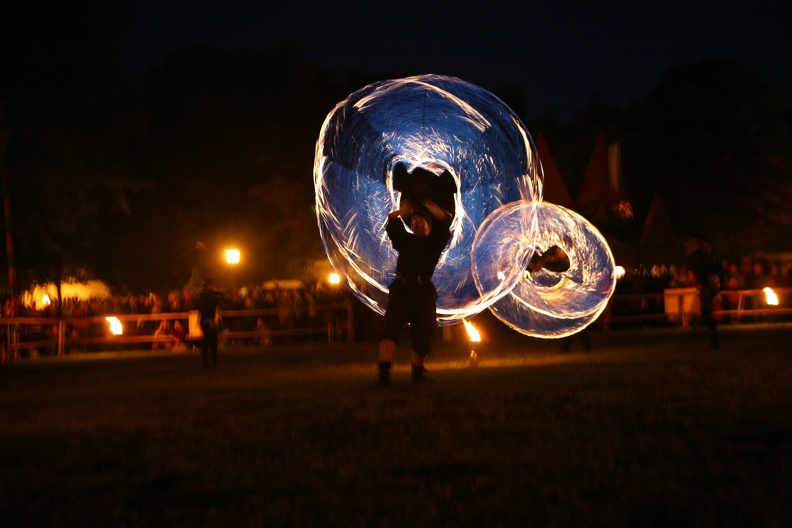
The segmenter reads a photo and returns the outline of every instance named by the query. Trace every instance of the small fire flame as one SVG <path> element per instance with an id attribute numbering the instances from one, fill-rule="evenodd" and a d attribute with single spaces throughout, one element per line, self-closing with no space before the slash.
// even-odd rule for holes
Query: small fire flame
<path id="1" fill-rule="evenodd" d="M 469 336 L 470 342 L 481 342 L 481 337 L 480 332 L 476 329 L 474 325 L 463 319 L 464 326 Z"/>
<path id="2" fill-rule="evenodd" d="M 763 290 L 765 294 L 766 302 L 768 305 L 777 306 L 779 302 L 776 293 L 769 287 L 765 287 Z"/>
<path id="3" fill-rule="evenodd" d="M 110 324 L 110 329 L 113 335 L 123 335 L 122 325 L 119 319 L 115 317 L 108 316 L 106 319 Z"/>

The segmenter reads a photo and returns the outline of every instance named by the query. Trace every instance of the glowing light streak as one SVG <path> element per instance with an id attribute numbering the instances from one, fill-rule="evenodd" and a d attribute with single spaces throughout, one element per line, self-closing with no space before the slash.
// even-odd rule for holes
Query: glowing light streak
<path id="1" fill-rule="evenodd" d="M 522 202 L 507 205 L 487 218 L 481 228 L 474 246 L 474 253 L 487 255 L 501 252 L 504 259 L 527 264 L 535 248 L 546 249 L 555 245 L 563 249 L 569 259 L 569 268 L 563 272 L 554 272 L 544 269 L 532 273 L 521 273 L 522 279 L 504 296 L 494 302 L 489 310 L 508 326 L 519 332 L 536 337 L 553 338 L 566 336 L 586 328 L 604 309 L 615 288 L 614 259 L 603 237 L 591 224 L 578 214 L 554 204 Z M 522 232 L 526 209 L 537 211 L 538 230 L 533 234 L 527 231 Z M 473 268 L 476 274 L 485 278 L 492 273 L 485 268 Z M 477 259 L 473 262 L 489 263 L 485 259 Z"/>
<path id="2" fill-rule="evenodd" d="M 317 222 L 328 259 L 356 297 L 378 313 L 384 313 L 388 286 L 393 279 L 396 257 L 385 232 L 387 214 L 397 207 L 402 194 L 393 187 L 393 168 L 401 162 L 412 170 L 418 166 L 439 176 L 445 170 L 452 175 L 456 189 L 452 238 L 432 277 L 438 292 L 437 312 L 439 324 L 451 324 L 466 319 L 488 308 L 507 325 L 523 333 L 540 337 L 563 337 L 586 327 L 602 312 L 615 287 L 616 273 L 611 252 L 601 235 L 583 218 L 554 204 L 542 204 L 543 174 L 532 140 L 518 117 L 495 96 L 476 86 L 452 77 L 426 75 L 375 83 L 360 89 L 335 106 L 323 123 L 315 150 L 314 173 Z M 545 268 L 532 274 L 524 271 L 535 250 L 546 251 L 552 244 L 561 247 L 570 257 L 569 271 L 557 272 Z"/>
<path id="3" fill-rule="evenodd" d="M 495 296 L 504 294 L 506 287 L 499 284 L 497 292 L 479 292 L 472 276 L 470 250 L 478 226 L 488 213 L 508 202 L 534 196 L 532 178 L 538 178 L 537 162 L 530 139 L 517 117 L 499 100 L 485 90 L 455 78 L 430 75 L 375 83 L 359 90 L 337 105 L 324 122 L 317 142 L 314 172 L 317 218 L 326 251 L 337 273 L 347 277 L 346 283 L 369 284 L 375 288 L 354 288 L 353 293 L 377 312 L 383 313 L 387 297 L 382 294 L 392 279 L 396 256 L 385 236 L 386 215 L 397 206 L 400 194 L 393 188 L 392 169 L 397 163 L 423 168 L 439 175 L 444 169 L 450 172 L 458 189 L 455 199 L 456 213 L 452 226 L 452 241 L 442 256 L 435 274 L 439 297 L 438 310 L 440 324 L 450 324 L 485 309 Z M 356 231 L 348 230 L 350 221 L 356 225 Z M 342 217 L 345 221 L 343 230 L 338 222 Z"/>

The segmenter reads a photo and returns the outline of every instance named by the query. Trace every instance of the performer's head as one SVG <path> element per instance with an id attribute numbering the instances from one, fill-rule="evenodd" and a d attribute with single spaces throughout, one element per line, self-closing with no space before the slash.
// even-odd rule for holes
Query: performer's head
<path id="1" fill-rule="evenodd" d="M 415 236 L 420 237 L 425 237 L 429 235 L 431 231 L 431 224 L 427 218 L 421 214 L 417 213 L 412 216 L 411 221 L 411 228 Z"/>

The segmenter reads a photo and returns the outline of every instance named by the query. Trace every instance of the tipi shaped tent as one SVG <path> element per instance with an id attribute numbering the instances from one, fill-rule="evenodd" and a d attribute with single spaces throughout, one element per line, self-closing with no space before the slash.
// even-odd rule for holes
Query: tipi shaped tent
<path id="1" fill-rule="evenodd" d="M 543 200 L 558 205 L 571 209 L 574 207 L 574 202 L 570 194 L 567 186 L 560 172 L 543 134 L 539 133 L 536 140 L 536 145 L 539 158 L 542 166 L 544 177 L 543 196 Z"/>
<path id="2" fill-rule="evenodd" d="M 200 290 L 204 285 L 204 280 L 200 276 L 197 267 L 193 267 L 191 276 L 184 286 L 184 290 Z"/>
<path id="3" fill-rule="evenodd" d="M 644 226 L 643 232 L 639 242 L 639 250 L 642 261 L 646 264 L 652 264 L 680 260 L 684 255 L 683 249 L 677 238 L 669 215 L 659 192 L 655 192 Z"/>
<path id="4" fill-rule="evenodd" d="M 604 133 L 600 133 L 594 148 L 579 196 L 576 203 L 581 210 L 617 207 L 626 198 L 621 183 L 621 167 L 620 152 L 618 143 L 609 145 Z"/>

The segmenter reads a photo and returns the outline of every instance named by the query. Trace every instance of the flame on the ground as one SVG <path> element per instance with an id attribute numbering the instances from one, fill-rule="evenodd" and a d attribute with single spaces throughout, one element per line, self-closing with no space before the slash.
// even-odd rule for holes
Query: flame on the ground
<path id="1" fill-rule="evenodd" d="M 469 336 L 471 342 L 481 342 L 481 337 L 480 332 L 476 329 L 474 325 L 463 319 L 464 326 Z"/>
<path id="2" fill-rule="evenodd" d="M 763 290 L 765 294 L 766 302 L 768 305 L 777 306 L 778 304 L 778 298 L 775 292 L 769 287 L 765 287 Z"/>
<path id="3" fill-rule="evenodd" d="M 115 317 L 109 316 L 105 318 L 110 324 L 110 329 L 113 335 L 123 335 L 122 325 L 119 319 Z"/>

